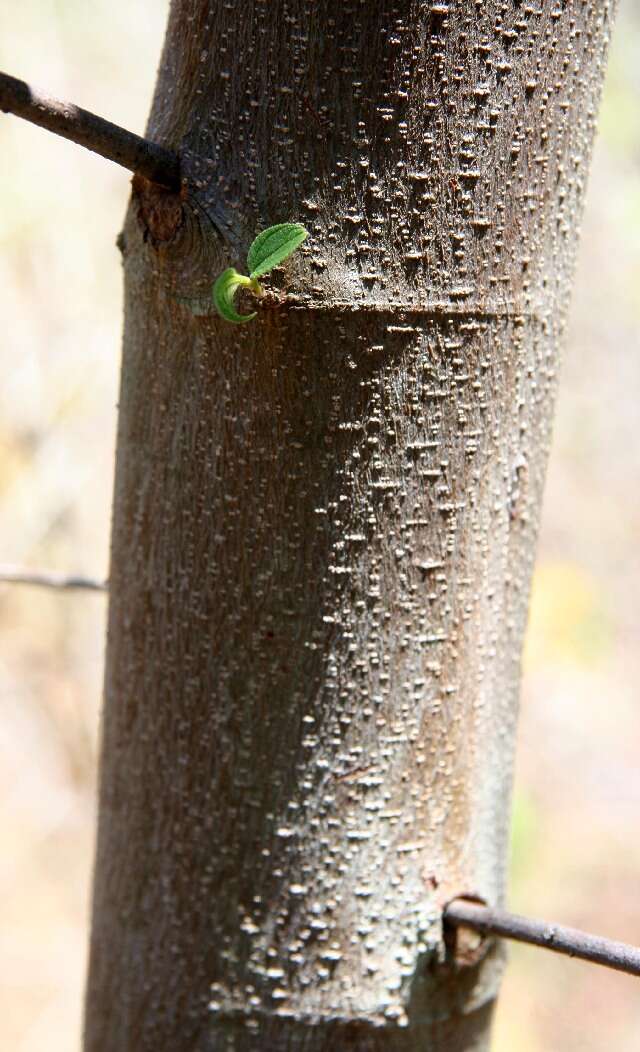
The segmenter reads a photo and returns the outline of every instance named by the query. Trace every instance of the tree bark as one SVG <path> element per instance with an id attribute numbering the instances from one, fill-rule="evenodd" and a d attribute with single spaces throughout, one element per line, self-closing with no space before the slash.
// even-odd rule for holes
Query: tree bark
<path id="1" fill-rule="evenodd" d="M 487 0 L 452 4 L 350 0 L 173 0 L 148 137 L 180 151 L 182 170 L 212 220 L 138 185 L 124 231 L 126 310 L 115 496 L 99 822 L 85 1052 L 217 1050 L 485 1050 L 501 969 L 501 952 L 489 941 L 456 956 L 442 942 L 442 908 L 455 895 L 502 903 L 521 650 L 558 366 L 582 200 L 613 5 L 605 0 Z M 312 235 L 275 279 L 279 291 L 246 327 L 192 315 L 176 298 L 187 289 L 204 288 L 230 263 L 240 268 L 257 230 L 287 220 L 304 222 Z"/>

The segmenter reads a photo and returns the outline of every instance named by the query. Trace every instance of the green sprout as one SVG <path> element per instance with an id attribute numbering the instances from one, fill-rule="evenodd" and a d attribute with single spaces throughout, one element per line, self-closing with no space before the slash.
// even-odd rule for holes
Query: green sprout
<path id="1" fill-rule="evenodd" d="M 248 276 L 239 273 L 233 268 L 228 268 L 221 274 L 213 285 L 212 294 L 213 302 L 218 312 L 223 319 L 236 324 L 247 322 L 256 317 L 256 311 L 246 315 L 237 313 L 234 306 L 234 297 L 239 288 L 248 288 L 254 295 L 263 296 L 263 290 L 258 280 L 290 256 L 302 243 L 308 235 L 308 231 L 301 225 L 296 223 L 284 223 L 272 226 L 261 232 L 250 246 L 247 258 L 247 266 L 250 272 Z"/>

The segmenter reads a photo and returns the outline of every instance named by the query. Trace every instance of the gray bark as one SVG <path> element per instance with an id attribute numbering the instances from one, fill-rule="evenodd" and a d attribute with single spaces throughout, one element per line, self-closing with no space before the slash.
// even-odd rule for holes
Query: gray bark
<path id="1" fill-rule="evenodd" d="M 456 1052 L 485 1049 L 501 970 L 501 952 L 488 942 L 465 962 L 445 953 L 441 920 L 443 904 L 462 893 L 502 903 L 521 648 L 558 367 L 580 213 L 613 5 L 605 0 L 494 0 L 448 3 L 281 0 L 173 0 L 149 131 L 151 139 L 181 150 L 189 182 L 214 220 L 138 187 L 124 230 L 126 313 L 115 498 L 99 824 L 85 1052 L 208 1050 L 410 1050 Z M 175 295 L 208 284 L 227 264 L 241 266 L 255 232 L 284 219 L 305 222 L 312 235 L 275 280 L 282 294 L 244 328 L 190 314 Z"/>

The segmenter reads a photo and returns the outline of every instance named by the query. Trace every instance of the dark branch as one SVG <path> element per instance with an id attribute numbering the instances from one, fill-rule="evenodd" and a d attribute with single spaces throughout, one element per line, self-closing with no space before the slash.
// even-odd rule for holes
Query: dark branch
<path id="1" fill-rule="evenodd" d="M 18 567 L 0 566 L 0 583 L 23 584 L 48 588 L 72 590 L 88 590 L 105 592 L 109 589 L 107 582 L 97 579 L 74 575 L 69 575 L 52 572 L 31 572 Z"/>
<path id="2" fill-rule="evenodd" d="M 22 81 L 0 72 L 0 110 L 19 116 L 37 125 L 66 138 L 156 183 L 176 192 L 180 189 L 180 164 L 177 154 L 142 138 L 98 116 L 72 104 L 61 101 L 41 93 Z"/>
<path id="3" fill-rule="evenodd" d="M 444 915 L 445 924 L 453 928 L 466 927 L 483 934 L 491 934 L 549 949 L 558 953 L 606 966 L 636 976 L 640 976 L 640 949 L 630 945 L 596 936 L 574 929 L 527 918 L 500 910 L 489 908 L 467 900 L 457 899 L 446 907 Z"/>

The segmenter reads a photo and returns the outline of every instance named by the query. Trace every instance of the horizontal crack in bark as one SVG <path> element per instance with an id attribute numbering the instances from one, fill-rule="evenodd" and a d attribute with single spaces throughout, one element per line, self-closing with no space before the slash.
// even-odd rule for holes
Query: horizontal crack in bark
<path id="1" fill-rule="evenodd" d="M 397 301 L 344 301 L 332 300 L 320 301 L 291 296 L 287 296 L 283 305 L 294 311 L 352 313 L 359 312 L 404 315 L 439 318 L 444 317 L 477 318 L 481 319 L 492 318 L 505 318 L 515 321 L 540 320 L 542 315 L 539 310 L 502 307 L 494 305 L 480 306 L 466 306 L 443 302 L 435 302 L 423 304 Z"/>

